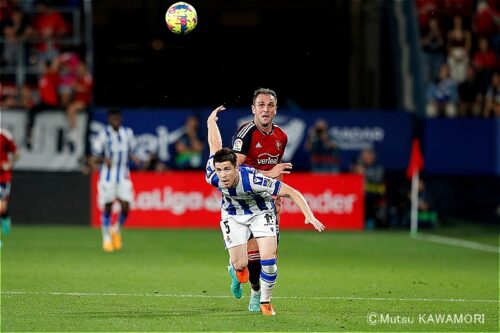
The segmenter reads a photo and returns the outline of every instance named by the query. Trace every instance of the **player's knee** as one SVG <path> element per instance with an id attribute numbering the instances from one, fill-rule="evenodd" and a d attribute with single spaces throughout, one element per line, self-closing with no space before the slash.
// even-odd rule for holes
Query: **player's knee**
<path id="1" fill-rule="evenodd" d="M 248 261 L 245 259 L 241 258 L 237 258 L 233 260 L 232 259 L 232 264 L 235 270 L 240 271 L 244 269 L 248 266 Z"/>
<path id="2" fill-rule="evenodd" d="M 0 215 L 4 215 L 7 211 L 7 203 L 5 201 L 1 201 L 0 206 Z"/>

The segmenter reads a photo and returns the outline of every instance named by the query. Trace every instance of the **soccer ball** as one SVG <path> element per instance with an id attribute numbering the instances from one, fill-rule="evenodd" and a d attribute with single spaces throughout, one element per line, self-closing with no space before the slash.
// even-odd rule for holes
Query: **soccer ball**
<path id="1" fill-rule="evenodd" d="M 193 6 L 185 2 L 178 2 L 171 5 L 168 9 L 165 16 L 165 20 L 170 31 L 176 34 L 184 35 L 192 31 L 196 27 L 197 23 L 197 15 L 196 11 Z"/>

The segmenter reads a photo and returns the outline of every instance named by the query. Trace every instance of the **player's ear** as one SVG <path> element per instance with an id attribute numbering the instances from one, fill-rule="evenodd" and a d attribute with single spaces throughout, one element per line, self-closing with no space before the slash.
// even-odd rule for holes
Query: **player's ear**
<path id="1" fill-rule="evenodd" d="M 250 106 L 252 107 L 252 113 L 255 114 L 255 109 L 254 105 Z"/>

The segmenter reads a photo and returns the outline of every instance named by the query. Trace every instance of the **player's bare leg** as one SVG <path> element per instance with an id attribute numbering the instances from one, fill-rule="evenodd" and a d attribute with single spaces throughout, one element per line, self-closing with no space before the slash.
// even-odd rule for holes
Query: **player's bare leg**
<path id="1" fill-rule="evenodd" d="M 259 237 L 257 240 L 261 257 L 261 265 L 262 267 L 260 275 L 261 292 L 260 307 L 261 312 L 265 315 L 274 315 L 276 314 L 271 303 L 272 292 L 275 285 L 278 271 L 276 261 L 277 237 Z"/>
<path id="2" fill-rule="evenodd" d="M 248 265 L 247 248 L 246 244 L 242 244 L 228 249 L 230 257 L 230 264 L 228 270 L 232 280 L 231 285 L 231 291 L 236 299 L 240 299 L 242 296 L 242 283 L 248 282 L 249 275 L 247 265 Z"/>

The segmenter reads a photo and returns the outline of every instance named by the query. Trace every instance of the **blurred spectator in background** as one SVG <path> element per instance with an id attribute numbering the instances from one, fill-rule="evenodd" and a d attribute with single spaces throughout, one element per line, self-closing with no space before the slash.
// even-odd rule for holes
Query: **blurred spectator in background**
<path id="1" fill-rule="evenodd" d="M 175 142 L 175 150 L 176 154 L 175 159 L 175 165 L 176 169 L 198 169 L 202 167 L 202 153 L 204 146 L 203 140 L 201 138 L 199 127 L 199 119 L 193 115 L 187 118 L 184 128 L 185 128 L 185 133 Z"/>
<path id="2" fill-rule="evenodd" d="M 478 48 L 476 52 L 475 51 L 472 58 L 473 60 L 473 64 L 476 69 L 477 73 L 477 79 L 481 89 L 481 93 L 484 94 L 486 90 L 491 79 L 492 73 L 497 67 L 497 56 L 494 51 L 490 50 L 488 39 L 485 37 L 480 37 L 478 40 Z"/>
<path id="3" fill-rule="evenodd" d="M 426 85 L 430 84 L 434 80 L 435 80 L 438 74 L 440 66 L 445 62 L 445 43 L 444 34 L 440 28 L 438 19 L 435 17 L 431 17 L 428 21 L 428 25 L 422 34 L 421 43 L 423 56 L 424 84 Z"/>
<path id="4" fill-rule="evenodd" d="M 4 129 L 0 129 L 0 219 L 2 236 L 10 233 L 11 224 L 11 220 L 8 209 L 8 203 L 10 194 L 12 175 L 12 168 L 19 158 L 16 144 L 11 133 Z M 1 247 L 1 240 L 0 245 Z"/>
<path id="5" fill-rule="evenodd" d="M 443 10 L 446 14 L 447 15 L 451 17 L 456 15 L 460 15 L 464 17 L 465 18 L 469 19 L 473 9 L 473 2 L 476 0 L 440 0 L 443 2 L 444 6 Z"/>
<path id="6" fill-rule="evenodd" d="M 487 0 L 478 0 L 476 7 L 476 12 L 473 17 L 473 32 L 479 36 L 490 38 L 499 32 L 497 27 L 499 23 L 497 21 L 499 16 L 494 11 L 489 5 Z"/>
<path id="7" fill-rule="evenodd" d="M 326 121 L 322 119 L 318 119 L 308 132 L 308 136 L 305 143 L 305 149 L 310 153 L 311 165 L 311 171 L 316 172 L 325 172 L 338 173 L 340 170 L 340 152 L 335 142 L 328 132 L 328 125 Z"/>
<path id="8" fill-rule="evenodd" d="M 165 163 L 159 158 L 158 154 L 154 153 L 152 153 L 149 158 L 143 165 L 142 171 L 148 171 L 161 172 L 166 171 L 169 169 Z"/>
<path id="9" fill-rule="evenodd" d="M 464 28 L 463 19 L 459 14 L 453 17 L 453 25 L 452 29 L 448 31 L 447 61 L 449 68 L 450 76 L 455 82 L 460 83 L 466 79 L 466 70 L 469 63 L 469 53 L 471 49 L 471 32 Z"/>
<path id="10" fill-rule="evenodd" d="M 461 83 L 458 87 L 459 101 L 459 107 L 458 111 L 460 116 L 472 116 L 476 117 L 481 114 L 481 110 L 483 97 L 482 96 L 480 87 L 476 79 L 474 67 L 470 65 L 467 70 L 467 76 L 465 81 Z"/>
<path id="11" fill-rule="evenodd" d="M 376 152 L 372 149 L 363 149 L 356 163 L 352 167 L 352 171 L 364 176 L 365 188 L 365 227 L 369 230 L 374 228 L 377 224 L 381 225 L 386 223 L 386 195 L 385 172 L 384 167 L 377 162 Z"/>
<path id="12" fill-rule="evenodd" d="M 425 182 L 421 179 L 419 179 L 418 192 L 418 221 L 419 227 L 436 227 L 438 215 L 434 208 L 434 203 L 426 188 Z M 408 212 L 408 226 L 410 219 L 410 209 Z M 409 203 L 411 199 L 411 193 L 408 193 Z M 411 203 L 409 207 L 411 207 Z"/>
<path id="13" fill-rule="evenodd" d="M 428 26 L 430 18 L 440 11 L 440 5 L 442 0 L 416 0 L 416 5 L 418 13 L 418 18 L 419 26 L 421 30 L 425 29 Z"/>
<path id="14" fill-rule="evenodd" d="M 25 144 L 28 149 L 32 149 L 32 132 L 34 125 L 36 115 L 41 111 L 51 109 L 56 109 L 60 107 L 58 90 L 60 79 L 58 70 L 59 66 L 56 57 L 53 62 L 47 61 L 44 65 L 42 71 L 43 73 L 39 80 L 38 85 L 40 97 L 40 101 L 33 108 L 29 109 L 27 127 L 25 137 Z"/>
<path id="15" fill-rule="evenodd" d="M 26 59 L 20 59 L 21 49 L 25 47 L 24 42 L 33 36 L 35 32 L 28 17 L 22 12 L 21 8 L 17 6 L 13 8 L 11 17 L 3 22 L 2 21 L 3 33 L 5 40 L 3 54 L 3 59 L 7 65 L 14 65 L 18 63 L 18 61 L 23 61 Z M 27 55 L 23 52 L 24 56 Z"/>
<path id="16" fill-rule="evenodd" d="M 93 80 L 92 76 L 88 70 L 86 64 L 82 62 L 79 62 L 76 69 L 76 80 L 72 89 L 72 95 L 66 107 L 66 113 L 68 118 L 69 130 L 68 138 L 73 141 L 76 140 L 76 134 L 75 130 L 77 126 L 76 117 L 78 112 L 86 111 L 90 105 L 92 100 L 92 96 Z"/>
<path id="17" fill-rule="evenodd" d="M 36 32 L 36 36 L 41 40 L 37 45 L 38 61 L 52 60 L 58 55 L 60 47 L 56 39 L 66 36 L 69 30 L 69 26 L 62 16 L 62 14 L 52 8 L 49 0 L 36 0 L 36 5 L 37 13 L 34 18 L 33 23 Z"/>
<path id="18" fill-rule="evenodd" d="M 425 185 L 425 181 L 420 178 L 418 182 L 418 191 L 417 214 L 418 227 L 428 228 L 432 228 L 436 226 L 438 222 L 438 214 L 434 207 L 434 202 L 432 198 Z M 402 211 L 403 215 L 402 216 L 401 221 L 397 221 L 399 225 L 410 226 L 411 216 L 411 191 L 407 191 L 405 199 L 402 204 L 403 208 Z"/>
<path id="19" fill-rule="evenodd" d="M 19 94 L 16 87 L 16 92 L 12 94 L 6 94 L 1 96 L 0 107 L 4 109 L 13 109 L 17 108 L 27 110 L 31 109 L 35 105 L 32 87 L 26 83 L 21 86 Z M 2 90 L 4 86 L 0 86 L 0 90 Z"/>
<path id="20" fill-rule="evenodd" d="M 488 88 L 485 96 L 485 100 L 483 113 L 484 117 L 500 117 L 500 72 L 496 71 L 492 76 L 491 83 Z"/>
<path id="21" fill-rule="evenodd" d="M 457 113 L 456 105 L 458 98 L 457 86 L 454 80 L 449 77 L 449 72 L 447 64 L 442 64 L 439 71 L 439 76 L 437 82 L 430 85 L 427 89 L 427 96 L 426 115 L 429 117 L 436 117 L 444 114 L 448 117 L 455 117 Z"/>
<path id="22" fill-rule="evenodd" d="M 77 68 L 80 62 L 79 56 L 76 52 L 69 51 L 61 53 L 58 57 L 60 81 L 59 87 L 60 101 L 60 105 L 66 109 L 74 95 L 75 86 L 77 78 Z"/>

